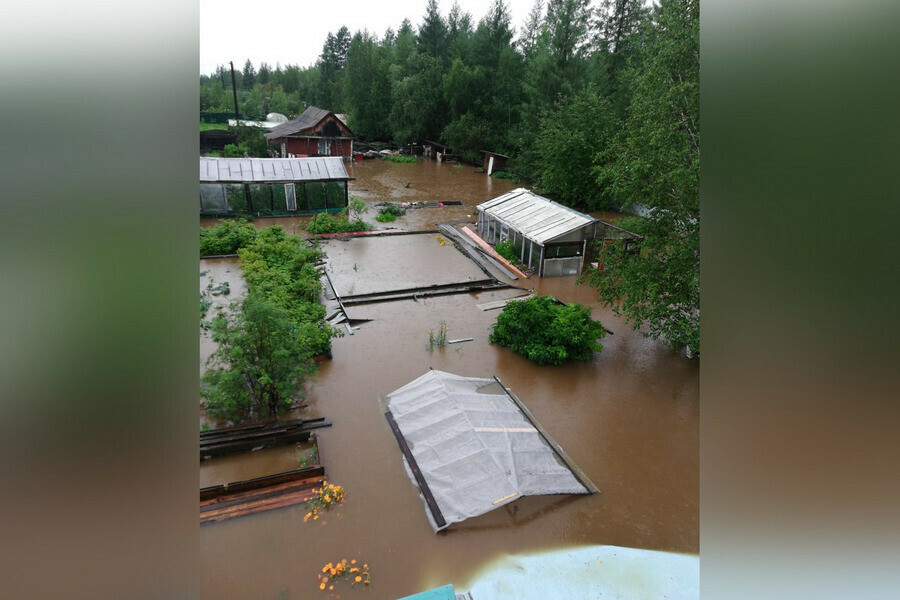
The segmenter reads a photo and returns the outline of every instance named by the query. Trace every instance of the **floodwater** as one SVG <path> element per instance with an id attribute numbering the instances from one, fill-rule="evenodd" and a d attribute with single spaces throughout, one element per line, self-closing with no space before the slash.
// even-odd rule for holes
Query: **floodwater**
<path id="1" fill-rule="evenodd" d="M 596 292 L 571 278 L 534 278 L 514 284 L 593 307 L 593 316 L 615 333 L 603 339 L 604 350 L 590 361 L 555 367 L 539 367 L 506 349 L 489 344 L 488 337 L 499 310 L 481 311 L 475 305 L 524 293 L 510 289 L 354 306 L 354 318 L 373 319 L 333 343 L 333 360 L 322 363 L 315 381 L 307 386 L 308 407 L 290 417 L 327 417 L 335 425 L 318 431 L 321 460 L 330 481 L 345 486 L 345 502 L 316 521 L 303 522 L 304 507 L 291 507 L 205 526 L 200 530 L 204 598 L 351 598 L 355 596 L 391 600 L 451 582 L 458 590 L 468 589 L 484 566 L 504 557 L 600 544 L 688 553 L 699 553 L 699 364 L 642 336 L 608 309 L 596 305 Z M 538 421 L 601 490 L 596 495 L 528 497 L 435 534 L 427 521 L 424 504 L 405 472 L 397 443 L 384 417 L 380 398 L 424 373 L 429 367 L 466 376 L 499 377 L 528 407 Z M 375 161 L 354 165 L 355 184 L 368 201 L 407 200 L 410 188 L 423 200 L 461 199 L 465 206 L 415 210 L 393 224 L 408 229 L 431 229 L 438 222 L 466 219 L 477 203 L 517 186 L 510 182 L 435 163 L 394 164 Z M 296 447 L 290 446 L 203 462 L 200 475 L 205 485 L 287 470 L 296 464 Z M 320 592 L 316 576 L 324 564 L 344 558 L 369 563 L 373 585 L 355 590 L 339 582 L 333 592 Z M 428 350 L 428 333 L 445 320 L 449 339 L 473 337 L 474 341 Z M 439 274 L 443 262 L 427 254 L 385 251 L 383 261 L 425 261 Z M 440 251 L 459 252 L 449 245 Z"/>

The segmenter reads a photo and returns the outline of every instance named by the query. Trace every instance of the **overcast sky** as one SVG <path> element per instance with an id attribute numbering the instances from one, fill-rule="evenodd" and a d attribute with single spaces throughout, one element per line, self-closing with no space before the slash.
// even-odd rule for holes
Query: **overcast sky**
<path id="1" fill-rule="evenodd" d="M 424 17 L 427 0 L 341 0 L 337 1 L 285 0 L 200 0 L 200 74 L 211 74 L 219 64 L 226 65 L 233 60 L 236 69 L 242 68 L 248 57 L 257 69 L 261 63 L 308 66 L 314 65 L 329 32 L 335 33 L 343 24 L 353 33 L 358 30 L 367 29 L 381 38 L 388 26 L 396 31 L 404 18 L 408 18 L 417 29 Z M 535 0 L 507 0 L 517 36 Z M 482 18 L 490 5 L 490 0 L 457 0 L 463 13 L 472 14 L 474 26 Z M 453 0 L 438 0 L 440 11 L 445 17 L 453 4 Z"/>

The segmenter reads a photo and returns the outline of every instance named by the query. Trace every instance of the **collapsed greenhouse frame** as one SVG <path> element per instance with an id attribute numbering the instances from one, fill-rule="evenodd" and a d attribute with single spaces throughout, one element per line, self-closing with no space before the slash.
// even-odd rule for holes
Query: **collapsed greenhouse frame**
<path id="1" fill-rule="evenodd" d="M 293 158 L 228 158 L 200 157 L 200 216 L 213 217 L 243 215 L 272 216 L 311 214 L 322 212 L 339 212 L 347 207 L 349 198 L 348 183 L 352 178 L 348 175 L 341 159 L 337 157 Z"/>
<path id="2" fill-rule="evenodd" d="M 521 401 L 495 377 L 491 379 L 466 377 L 431 369 L 421 376 L 384 397 L 385 415 L 400 447 L 408 474 L 417 487 L 427 508 L 426 515 L 434 531 L 439 532 L 453 524 L 485 513 L 529 495 L 592 494 L 599 490 L 537 422 Z M 503 393 L 486 393 L 484 389 L 497 385 Z"/>

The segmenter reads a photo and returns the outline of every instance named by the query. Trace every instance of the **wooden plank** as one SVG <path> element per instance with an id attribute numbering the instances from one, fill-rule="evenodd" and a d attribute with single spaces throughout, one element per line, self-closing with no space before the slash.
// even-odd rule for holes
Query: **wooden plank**
<path id="1" fill-rule="evenodd" d="M 425 479 L 411 451 L 390 410 L 387 410 L 385 415 L 401 449 L 406 459 L 436 523 L 439 529 L 445 528 L 447 524 Z"/>
<path id="2" fill-rule="evenodd" d="M 507 395 L 517 406 L 542 437 L 571 471 L 578 481 L 592 494 L 599 492 L 598 488 L 594 484 L 586 475 L 539 424 L 531 413 L 523 403 L 508 389 L 504 386 L 499 378 L 494 376 L 494 380 L 498 383 Z"/>
<path id="3" fill-rule="evenodd" d="M 249 479 L 207 487 L 200 489 L 200 501 L 211 500 L 218 497 L 243 491 L 249 491 L 312 478 L 324 476 L 324 467 L 320 465 Z"/>
<path id="4" fill-rule="evenodd" d="M 485 311 L 505 307 L 509 303 L 515 301 L 522 301 L 534 297 L 534 293 L 515 297 L 493 302 L 480 304 L 475 306 L 483 311 Z"/>
<path id="5" fill-rule="evenodd" d="M 527 276 L 494 250 L 491 246 L 475 233 L 470 230 L 467 226 L 464 226 L 461 231 L 468 236 L 486 252 L 495 259 L 521 278 L 527 279 Z"/>

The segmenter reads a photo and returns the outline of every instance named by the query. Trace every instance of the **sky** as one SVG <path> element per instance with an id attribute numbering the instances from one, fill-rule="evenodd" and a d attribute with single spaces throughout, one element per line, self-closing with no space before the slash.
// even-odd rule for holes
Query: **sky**
<path id="1" fill-rule="evenodd" d="M 294 64 L 306 67 L 314 64 L 329 32 L 335 33 L 343 24 L 352 32 L 365 29 L 381 38 L 388 27 L 396 31 L 404 18 L 408 18 L 415 28 L 421 25 L 428 0 L 349 0 L 329 1 L 291 0 L 259 0 L 252 2 L 232 0 L 199 0 L 200 37 L 200 75 L 213 73 L 217 65 L 233 61 L 236 69 L 242 68 L 248 57 L 257 69 L 263 61 L 272 66 Z M 534 0 L 506 0 L 512 17 L 512 24 L 518 34 L 534 4 Z M 471 13 L 475 25 L 483 17 L 490 5 L 490 0 L 457 0 L 463 13 Z M 440 11 L 445 17 L 453 4 L 453 0 L 437 0 Z"/>

